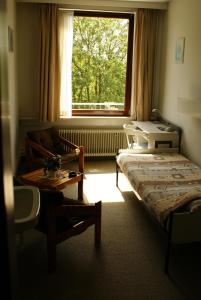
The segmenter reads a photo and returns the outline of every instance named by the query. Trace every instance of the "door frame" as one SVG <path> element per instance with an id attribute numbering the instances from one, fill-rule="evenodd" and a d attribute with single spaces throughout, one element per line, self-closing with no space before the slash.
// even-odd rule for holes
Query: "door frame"
<path id="1" fill-rule="evenodd" d="M 15 241 L 14 222 L 14 207 L 13 184 L 13 180 L 11 160 L 11 150 L 10 127 L 11 120 L 9 108 L 10 98 L 9 100 L 8 85 L 9 81 L 8 74 L 8 36 L 7 13 L 7 0 L 0 0 L 0 41 L 1 39 L 0 48 L 0 113 L 1 117 L 0 128 L 0 191 L 0 267 L 1 276 L 0 285 L 0 290 L 5 299 L 12 300 L 17 299 L 17 265 Z"/>

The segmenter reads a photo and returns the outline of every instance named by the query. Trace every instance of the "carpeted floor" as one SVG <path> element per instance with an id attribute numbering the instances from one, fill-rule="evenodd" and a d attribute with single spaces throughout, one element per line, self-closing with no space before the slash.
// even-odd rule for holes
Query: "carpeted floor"
<path id="1" fill-rule="evenodd" d="M 53 300 L 104 300 L 113 299 L 118 300 L 165 299 L 201 299 L 201 289 L 200 285 L 201 271 L 201 265 L 200 244 L 173 247 L 170 264 L 170 275 L 168 276 L 163 272 L 166 237 L 154 221 L 150 217 L 140 202 L 135 199 L 134 195 L 122 174 L 120 180 L 121 193 L 115 186 L 115 161 L 86 162 L 86 177 L 84 185 L 85 196 L 89 202 L 100 200 L 99 195 L 103 201 L 102 226 L 102 244 L 99 252 L 95 251 L 94 245 L 93 226 L 80 235 L 67 240 L 57 247 L 57 271 L 52 274 L 47 274 L 47 263 L 45 237 L 33 229 L 25 233 L 23 246 L 18 250 L 19 286 L 19 300 L 26 300 Z M 74 186 L 71 191 L 64 191 L 72 194 L 76 191 Z M 93 186 L 94 193 L 90 193 L 90 186 Z"/>

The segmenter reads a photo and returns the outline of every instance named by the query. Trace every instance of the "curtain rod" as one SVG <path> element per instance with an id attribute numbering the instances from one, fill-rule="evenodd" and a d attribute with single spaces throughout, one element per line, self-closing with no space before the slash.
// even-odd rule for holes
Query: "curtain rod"
<path id="1" fill-rule="evenodd" d="M 66 8 L 61 6 L 60 5 L 59 10 L 64 11 L 84 11 L 89 12 L 87 11 L 94 12 L 100 12 L 113 13 L 128 14 L 135 14 L 136 12 L 136 10 L 131 11 L 127 12 L 129 11 L 117 11 L 113 10 L 93 9 L 88 9 L 84 8 L 86 9 L 74 8 L 76 9 L 70 8 Z"/>
<path id="2" fill-rule="evenodd" d="M 162 2 L 134 1 L 124 1 L 118 0 L 114 1 L 110 0 L 101 0 L 97 1 L 91 0 L 85 0 L 83 5 L 83 0 L 16 0 L 16 3 L 33 3 L 31 4 L 38 3 L 44 4 L 47 3 L 52 3 L 64 6 L 62 5 L 72 7 L 76 9 L 80 9 L 82 7 L 89 7 L 93 8 L 97 7 L 98 11 L 100 8 L 101 10 L 106 9 L 110 10 L 110 7 L 113 11 L 113 9 L 117 10 L 133 11 L 134 9 L 141 8 L 153 9 L 166 10 L 168 9 L 168 2 Z"/>

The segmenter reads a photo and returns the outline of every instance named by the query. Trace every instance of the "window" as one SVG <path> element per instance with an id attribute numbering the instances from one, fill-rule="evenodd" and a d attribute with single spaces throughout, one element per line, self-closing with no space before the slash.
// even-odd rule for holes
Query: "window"
<path id="1" fill-rule="evenodd" d="M 134 14 L 75 11 L 73 21 L 72 79 L 72 109 L 73 115 L 125 116 L 130 114 L 131 88 L 132 59 Z"/>

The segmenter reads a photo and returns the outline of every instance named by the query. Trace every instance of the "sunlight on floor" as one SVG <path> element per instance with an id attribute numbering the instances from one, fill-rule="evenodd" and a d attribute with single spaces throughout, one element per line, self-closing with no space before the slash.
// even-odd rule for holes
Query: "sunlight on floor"
<path id="1" fill-rule="evenodd" d="M 119 173 L 119 188 L 116 187 L 116 172 L 110 173 L 94 173 L 96 174 L 86 173 L 84 181 L 84 197 L 85 201 L 89 203 L 93 203 L 97 202 L 101 200 L 103 203 L 120 202 L 124 202 L 121 192 L 132 191 L 132 189 L 128 181 L 125 176 L 121 173 Z M 77 199 L 77 183 L 72 185 L 68 185 L 63 191 L 65 196 L 73 199 Z"/>
<path id="2" fill-rule="evenodd" d="M 84 195 L 87 202 L 92 203 L 96 202 L 100 200 L 104 203 L 109 202 L 124 202 L 124 200 L 120 191 L 116 186 L 116 173 L 104 173 L 100 174 L 87 174 L 85 175 L 84 186 Z M 132 190 L 128 182 L 124 176 L 122 175 L 124 174 L 119 174 L 119 182 L 121 191 L 128 191 Z"/>

